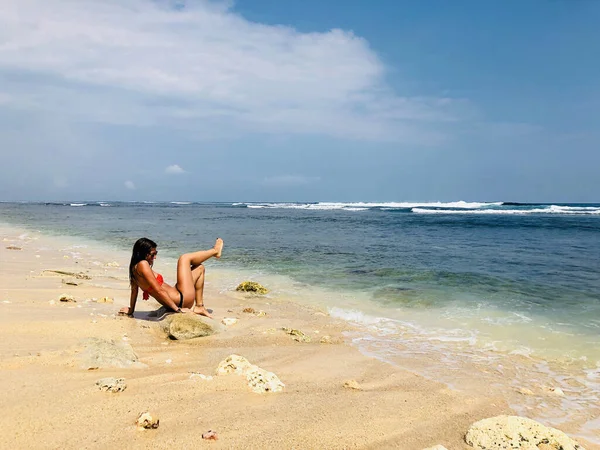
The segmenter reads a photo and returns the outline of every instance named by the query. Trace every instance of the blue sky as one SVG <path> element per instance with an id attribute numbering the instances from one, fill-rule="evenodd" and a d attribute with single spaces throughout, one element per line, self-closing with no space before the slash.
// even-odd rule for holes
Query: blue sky
<path id="1" fill-rule="evenodd" d="M 600 3 L 591 0 L 501 1 L 301 1 L 250 0 L 234 2 L 117 0 L 10 0 L 0 3 L 0 145 L 3 163 L 0 167 L 0 200 L 171 200 L 216 201 L 484 201 L 600 202 L 600 26 Z"/>

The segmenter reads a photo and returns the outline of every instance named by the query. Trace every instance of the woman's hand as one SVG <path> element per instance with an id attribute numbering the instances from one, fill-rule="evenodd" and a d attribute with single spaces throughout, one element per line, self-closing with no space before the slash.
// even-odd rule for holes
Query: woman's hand
<path id="1" fill-rule="evenodd" d="M 119 310 L 119 315 L 126 315 L 130 317 L 133 317 L 133 315 L 134 314 L 130 313 L 130 308 L 128 307 L 124 307 Z"/>

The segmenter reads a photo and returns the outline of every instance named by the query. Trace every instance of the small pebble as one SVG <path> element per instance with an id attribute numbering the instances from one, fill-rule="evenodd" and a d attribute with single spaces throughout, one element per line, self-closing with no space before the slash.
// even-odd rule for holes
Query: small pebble
<path id="1" fill-rule="evenodd" d="M 159 424 L 159 419 L 154 417 L 148 412 L 143 412 L 139 414 L 136 423 L 139 429 L 154 429 L 158 428 Z"/>
<path id="2" fill-rule="evenodd" d="M 210 430 L 205 433 L 202 434 L 202 438 L 206 440 L 218 440 L 218 436 L 216 432 L 212 430 Z"/>
<path id="3" fill-rule="evenodd" d="M 355 380 L 348 380 L 344 383 L 343 387 L 345 388 L 357 390 L 361 390 L 362 389 L 359 383 Z"/>
<path id="4" fill-rule="evenodd" d="M 230 326 L 236 324 L 238 321 L 238 319 L 234 318 L 223 318 L 221 321 L 221 323 L 227 326 Z"/>

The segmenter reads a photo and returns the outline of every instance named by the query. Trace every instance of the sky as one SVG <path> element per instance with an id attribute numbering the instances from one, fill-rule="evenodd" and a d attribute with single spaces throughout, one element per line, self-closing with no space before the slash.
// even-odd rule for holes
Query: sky
<path id="1" fill-rule="evenodd" d="M 168 0 L 0 0 L 0 201 L 120 200 L 127 201 L 338 201 L 342 202 L 459 201 L 600 202 L 600 2 L 593 0 L 458 0 L 371 0 L 240 0 L 236 1 Z"/>

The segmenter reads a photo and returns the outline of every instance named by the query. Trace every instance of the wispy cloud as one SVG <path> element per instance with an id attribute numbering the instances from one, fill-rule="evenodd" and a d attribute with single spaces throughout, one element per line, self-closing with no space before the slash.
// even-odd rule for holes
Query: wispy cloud
<path id="1" fill-rule="evenodd" d="M 373 140 L 429 141 L 436 138 L 435 125 L 456 119 L 466 104 L 449 99 L 401 96 L 385 84 L 386 68 L 366 40 L 350 32 L 336 29 L 325 32 L 303 33 L 289 27 L 264 25 L 247 20 L 222 3 L 204 1 L 182 2 L 139 0 L 80 0 L 76 1 L 6 0 L 0 3 L 0 81 L 11 94 L 10 106 L 69 114 L 74 117 L 109 123 L 147 125 L 159 123 L 170 126 L 214 132 L 226 129 L 239 132 L 282 133 L 303 133 Z M 0 92 L 0 104 L 7 94 Z"/>
<path id="2" fill-rule="evenodd" d="M 124 186 L 128 189 L 130 190 L 134 190 L 136 189 L 135 185 L 132 181 L 128 180 L 124 182 Z"/>
<path id="3" fill-rule="evenodd" d="M 180 167 L 179 165 L 175 164 L 167 167 L 166 166 L 165 173 L 170 174 L 180 174 L 185 173 L 185 170 Z"/>

